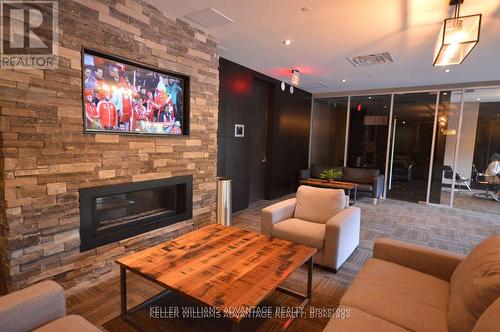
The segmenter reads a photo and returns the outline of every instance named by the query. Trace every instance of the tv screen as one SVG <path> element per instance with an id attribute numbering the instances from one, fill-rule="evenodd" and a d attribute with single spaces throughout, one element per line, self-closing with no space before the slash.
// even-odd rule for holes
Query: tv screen
<path id="1" fill-rule="evenodd" d="M 84 49 L 83 56 L 83 84 L 84 126 L 86 132 L 100 132 L 161 135 L 188 135 L 188 116 L 186 107 L 189 101 L 187 92 L 189 81 L 188 77 L 152 69 L 120 59 Z"/>

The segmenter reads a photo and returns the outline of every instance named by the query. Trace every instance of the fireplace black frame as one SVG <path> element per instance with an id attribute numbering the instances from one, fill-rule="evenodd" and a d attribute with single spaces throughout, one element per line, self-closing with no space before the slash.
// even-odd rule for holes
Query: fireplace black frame
<path id="1" fill-rule="evenodd" d="M 100 246 L 121 240 L 192 218 L 192 176 L 179 176 L 169 178 L 137 182 L 88 188 L 80 190 L 80 252 L 82 252 L 96 248 Z M 178 198 L 185 207 L 184 212 L 172 215 L 168 213 L 142 218 L 131 224 L 119 225 L 110 229 L 106 230 L 97 231 L 94 223 L 96 211 L 95 204 L 97 196 L 98 197 L 120 194 L 131 192 L 158 188 L 172 185 L 182 185 L 185 189 Z"/>

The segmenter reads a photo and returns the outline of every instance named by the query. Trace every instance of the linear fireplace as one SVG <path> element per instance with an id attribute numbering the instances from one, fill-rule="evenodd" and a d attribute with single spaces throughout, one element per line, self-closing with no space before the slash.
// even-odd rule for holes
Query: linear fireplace
<path id="1" fill-rule="evenodd" d="M 181 176 L 171 178 L 90 188 L 80 190 L 80 233 L 81 241 L 80 250 L 85 251 L 103 245 L 192 218 L 192 176 Z"/>

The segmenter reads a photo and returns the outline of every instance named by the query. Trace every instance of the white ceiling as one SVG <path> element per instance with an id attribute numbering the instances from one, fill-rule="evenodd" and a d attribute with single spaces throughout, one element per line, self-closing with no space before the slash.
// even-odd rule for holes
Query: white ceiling
<path id="1" fill-rule="evenodd" d="M 212 7 L 236 21 L 230 24 L 204 30 L 217 37 L 221 44 L 220 55 L 228 59 L 278 79 L 289 81 L 289 71 L 294 67 L 301 71 L 301 87 L 313 93 L 421 86 L 454 83 L 500 80 L 500 0 L 465 0 L 461 10 L 462 15 L 482 13 L 483 17 L 480 42 L 462 65 L 450 66 L 451 72 L 445 74 L 444 67 L 432 67 L 434 48 L 443 20 L 451 15 L 452 8 L 448 6 L 448 0 L 234 0 L 146 0 L 169 16 L 187 20 L 183 15 Z M 389 50 L 395 59 L 395 63 L 355 68 L 347 61 L 346 57 L 372 54 Z M 292 44 L 286 47 L 282 42 L 286 39 L 292 39 Z M 300 9 L 307 6 L 312 10 L 304 13 Z M 327 83 L 328 87 L 319 86 L 319 81 Z"/>

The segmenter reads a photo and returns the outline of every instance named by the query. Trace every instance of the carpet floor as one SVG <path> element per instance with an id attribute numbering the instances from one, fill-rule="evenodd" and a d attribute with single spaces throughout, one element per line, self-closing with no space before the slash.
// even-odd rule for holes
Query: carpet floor
<path id="1" fill-rule="evenodd" d="M 329 319 L 321 316 L 325 309 L 335 307 L 366 260 L 372 256 L 372 249 L 374 240 L 385 237 L 443 249 L 459 253 L 466 254 L 480 241 L 494 234 L 500 234 L 500 219 L 497 214 L 492 214 L 440 207 L 428 206 L 393 200 L 379 200 L 378 205 L 372 205 L 369 199 L 359 199 L 356 205 L 362 209 L 361 232 L 361 241 L 359 246 L 337 273 L 318 266 L 314 266 L 313 279 L 313 297 L 304 316 L 295 320 L 288 331 L 322 331 Z M 149 317 L 149 311 L 145 310 L 133 315 L 136 324 L 123 321 L 120 316 L 120 289 L 118 277 L 114 277 L 86 290 L 68 297 L 68 313 L 81 315 L 104 330 L 113 331 L 230 331 L 230 326 L 227 321 L 220 319 L 213 320 L 201 319 L 153 319 Z M 253 231 L 260 231 L 260 210 L 265 207 L 277 201 L 261 201 L 251 204 L 250 208 L 233 215 L 233 226 Z M 128 276 L 129 306 L 139 303 L 161 291 L 160 287 L 137 276 Z M 279 331 L 287 316 L 285 312 L 285 318 L 274 316 L 268 319 L 248 318 L 241 322 L 241 331 Z M 290 308 L 299 304 L 299 300 L 275 291 L 262 305 L 284 308 Z M 305 290 L 306 270 L 304 266 L 287 279 L 284 286 L 301 291 Z M 155 304 L 163 307 L 170 306 L 187 307 L 193 305 L 177 295 L 172 295 Z"/>

